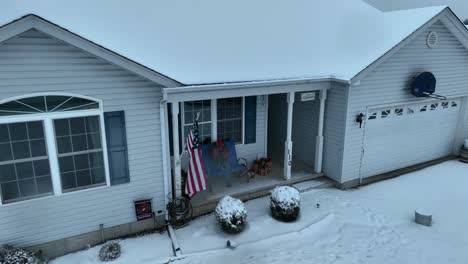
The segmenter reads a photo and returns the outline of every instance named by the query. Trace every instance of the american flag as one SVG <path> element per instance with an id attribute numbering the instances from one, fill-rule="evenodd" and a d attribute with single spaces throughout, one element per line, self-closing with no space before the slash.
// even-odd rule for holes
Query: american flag
<path id="1" fill-rule="evenodd" d="M 188 175 L 185 186 L 185 193 L 190 197 L 192 197 L 198 192 L 206 190 L 207 181 L 206 178 L 204 165 L 202 159 L 202 154 L 200 146 L 200 142 L 198 128 L 198 122 L 195 122 L 191 129 L 186 142 L 187 147 L 189 155 L 189 160 Z"/>

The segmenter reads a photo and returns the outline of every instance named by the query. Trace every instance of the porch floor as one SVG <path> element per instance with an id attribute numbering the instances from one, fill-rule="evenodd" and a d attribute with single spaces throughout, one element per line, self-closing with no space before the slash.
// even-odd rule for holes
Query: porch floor
<path id="1" fill-rule="evenodd" d="M 217 203 L 218 200 L 226 195 L 230 195 L 245 200 L 252 199 L 267 194 L 273 187 L 284 185 L 291 185 L 297 183 L 314 179 L 324 175 L 321 173 L 314 173 L 312 167 L 304 163 L 296 162 L 292 168 L 292 175 L 291 180 L 287 181 L 283 179 L 283 168 L 279 166 L 273 168 L 271 175 L 267 176 L 261 176 L 257 175 L 248 182 L 247 183 L 246 176 L 240 177 L 236 175 L 232 175 L 230 179 L 231 183 L 230 187 L 227 186 L 226 178 L 222 176 L 218 177 L 209 177 L 208 180 L 211 185 L 212 191 L 207 190 L 196 195 L 191 201 L 194 208 L 210 204 Z"/>

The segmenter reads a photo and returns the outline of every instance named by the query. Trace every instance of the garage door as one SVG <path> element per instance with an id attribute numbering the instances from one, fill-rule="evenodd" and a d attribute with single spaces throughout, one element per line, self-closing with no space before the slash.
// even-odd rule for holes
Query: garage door
<path id="1" fill-rule="evenodd" d="M 452 154 L 455 140 L 459 116 L 460 100 L 449 100 L 427 103 L 411 104 L 388 108 L 379 108 L 373 109 L 368 112 L 365 128 L 364 151 L 362 170 L 361 172 L 363 177 L 371 176 L 427 161 L 446 156 Z"/>

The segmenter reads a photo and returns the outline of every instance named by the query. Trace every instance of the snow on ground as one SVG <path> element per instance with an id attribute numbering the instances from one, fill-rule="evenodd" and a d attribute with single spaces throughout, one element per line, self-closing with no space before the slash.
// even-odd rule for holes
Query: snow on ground
<path id="1" fill-rule="evenodd" d="M 120 242 L 122 250 L 121 256 L 117 260 L 107 263 L 118 264 L 127 264 L 131 263 L 146 264 L 150 264 L 167 263 L 173 255 L 173 253 L 171 241 L 167 233 L 156 233 L 148 235 L 121 240 Z M 66 255 L 52 261 L 51 264 L 102 264 L 98 257 L 99 251 L 102 246 L 98 245 L 90 249 Z"/>
<path id="2" fill-rule="evenodd" d="M 349 263 L 467 263 L 468 241 L 468 230 L 464 227 L 468 220 L 468 190 L 468 165 L 455 161 L 450 161 L 426 169 L 350 191 L 342 191 L 334 189 L 316 190 L 302 194 L 301 218 L 295 223 L 283 223 L 275 220 L 269 215 L 268 198 L 257 199 L 246 204 L 249 214 L 247 219 L 248 225 L 242 233 L 237 235 L 229 235 L 222 233 L 212 214 L 196 219 L 188 227 L 175 231 L 186 258 L 175 263 L 196 263 Z M 424 208 L 432 212 L 434 220 L 432 228 L 418 225 L 413 222 L 414 212 L 416 208 Z M 225 249 L 225 243 L 229 238 L 240 245 L 235 249 Z M 315 205 L 320 203 L 320 209 Z"/>
<path id="3" fill-rule="evenodd" d="M 274 263 L 319 263 L 323 264 L 360 263 L 391 264 L 410 263 L 414 264 L 467 263 L 468 257 L 468 230 L 465 225 L 468 221 L 468 165 L 454 160 L 390 180 L 380 182 L 348 191 L 333 189 L 314 190 L 301 194 L 301 214 L 298 221 L 290 223 L 279 222 L 270 216 L 268 196 L 245 203 L 248 214 L 246 228 L 241 234 L 229 235 L 222 232 L 212 213 L 192 221 L 189 226 L 175 231 L 184 255 L 183 259 L 170 258 L 174 254 L 167 234 L 155 234 L 137 238 L 122 240 L 122 256 L 111 264 L 130 263 L 162 263 L 189 264 L 221 263 L 225 264 Z M 83 264 L 100 263 L 97 258 L 100 245 L 88 250 L 72 254 L 56 259 L 52 264 Z M 431 227 L 414 224 L 414 209 L 422 208 L 432 212 L 434 221 Z M 229 249 L 225 246 L 228 238 L 238 244 L 237 248 Z"/>

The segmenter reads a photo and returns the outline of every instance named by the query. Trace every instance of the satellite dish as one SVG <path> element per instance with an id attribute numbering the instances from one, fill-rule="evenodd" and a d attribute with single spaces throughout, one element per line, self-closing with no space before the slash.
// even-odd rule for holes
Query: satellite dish
<path id="1" fill-rule="evenodd" d="M 414 96 L 419 97 L 426 97 L 430 96 L 435 92 L 436 86 L 436 79 L 434 75 L 432 73 L 428 72 L 423 72 L 416 77 L 413 82 L 412 89 L 411 87 L 411 92 Z"/>

